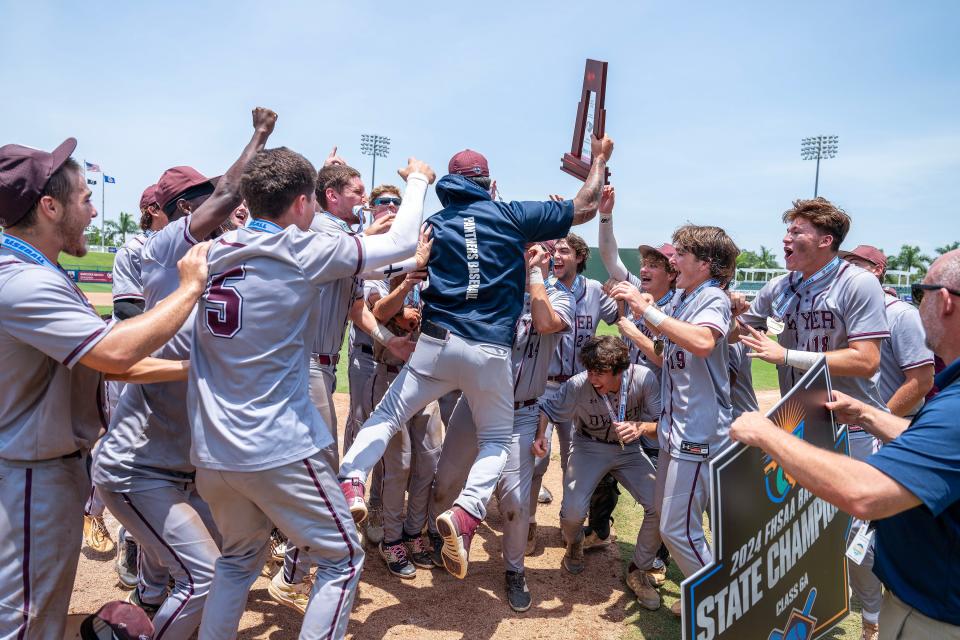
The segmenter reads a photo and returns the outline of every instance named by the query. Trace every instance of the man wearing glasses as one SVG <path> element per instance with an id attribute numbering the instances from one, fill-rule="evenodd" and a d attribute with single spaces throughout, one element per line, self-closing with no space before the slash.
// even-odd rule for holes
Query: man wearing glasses
<path id="1" fill-rule="evenodd" d="M 786 268 L 791 272 L 772 280 L 760 290 L 747 311 L 740 315 L 739 338 L 754 352 L 749 354 L 777 366 L 781 393 L 786 393 L 822 355 L 826 356 L 833 388 L 881 411 L 888 411 L 878 388 L 881 343 L 890 336 L 884 306 L 884 293 L 875 275 L 840 259 L 838 250 L 850 227 L 850 216 L 820 196 L 811 200 L 798 200 L 782 216 L 788 227 L 783 241 Z M 848 563 L 852 590 L 863 604 L 862 638 L 870 640 L 877 638 L 882 586 L 872 571 L 872 552 L 868 552 L 861 564 Z M 878 449 L 879 441 L 857 421 L 847 422 L 851 457 L 863 461 Z M 849 533 L 852 540 L 863 523 L 855 519 Z M 778 336 L 776 341 L 761 331 Z"/>
<path id="2" fill-rule="evenodd" d="M 757 412 L 746 414 L 735 422 L 730 433 L 734 439 L 763 449 L 804 487 L 862 521 L 872 521 L 875 534 L 875 556 L 873 568 L 887 589 L 880 613 L 881 639 L 960 638 L 960 583 L 955 579 L 960 567 L 957 543 L 960 538 L 960 250 L 954 250 L 935 260 L 922 284 L 914 284 L 912 294 L 919 308 L 928 346 L 949 365 L 935 379 L 941 392 L 920 409 L 912 422 L 837 391 L 834 402 L 826 403 L 840 421 L 858 424 L 885 443 L 882 449 L 862 461 L 815 447 L 780 429 Z"/>

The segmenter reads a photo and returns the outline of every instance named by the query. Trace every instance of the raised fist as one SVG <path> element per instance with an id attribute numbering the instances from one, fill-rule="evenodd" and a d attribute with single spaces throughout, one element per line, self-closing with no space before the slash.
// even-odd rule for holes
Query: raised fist
<path id="1" fill-rule="evenodd" d="M 268 108 L 258 107 L 253 110 L 253 125 L 256 130 L 262 131 L 268 135 L 272 134 L 278 115 Z"/>
<path id="2" fill-rule="evenodd" d="M 432 184 L 436 178 L 436 174 L 435 173 L 428 164 L 413 157 L 409 157 L 407 166 L 398 170 L 398 174 L 406 182 L 410 174 L 417 172 L 424 174 L 428 178 L 428 183 Z"/>
<path id="3" fill-rule="evenodd" d="M 602 139 L 592 135 L 591 138 L 591 157 L 594 159 L 598 159 L 602 158 L 605 162 L 608 162 L 612 154 L 614 146 L 614 141 L 607 136 L 605 134 Z"/>

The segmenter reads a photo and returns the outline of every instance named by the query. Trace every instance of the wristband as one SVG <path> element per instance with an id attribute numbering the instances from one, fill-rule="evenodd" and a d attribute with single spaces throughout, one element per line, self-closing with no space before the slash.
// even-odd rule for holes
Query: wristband
<path id="1" fill-rule="evenodd" d="M 668 316 L 655 306 L 651 304 L 647 308 L 643 313 L 642 316 L 645 322 L 655 327 L 659 327 Z"/>
<path id="2" fill-rule="evenodd" d="M 528 272 L 528 281 L 530 285 L 537 284 L 543 285 L 544 281 L 542 271 L 539 266 L 535 266 L 530 268 Z"/>
<path id="3" fill-rule="evenodd" d="M 391 331 L 378 322 L 373 329 L 370 334 L 375 339 L 382 344 L 386 345 L 390 340 L 396 337 Z"/>
<path id="4" fill-rule="evenodd" d="M 599 221 L 600 224 L 611 224 L 612 222 L 612 213 L 608 213 L 610 214 L 600 214 Z"/>
<path id="5" fill-rule="evenodd" d="M 808 370 L 813 367 L 823 354 L 816 352 L 792 350 L 786 349 L 784 359 L 787 366 L 803 370 Z"/>

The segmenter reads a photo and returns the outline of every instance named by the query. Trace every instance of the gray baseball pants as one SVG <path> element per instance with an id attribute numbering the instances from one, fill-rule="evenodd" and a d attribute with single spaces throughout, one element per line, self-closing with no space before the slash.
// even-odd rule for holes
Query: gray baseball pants
<path id="1" fill-rule="evenodd" d="M 83 506 L 89 479 L 83 458 L 77 457 L 36 462 L 19 462 L 0 460 L 0 639 L 9 640 L 63 638 L 67 613 L 76 573 L 82 540 Z"/>
<path id="2" fill-rule="evenodd" d="M 313 588 L 300 633 L 300 639 L 344 638 L 364 558 L 357 531 L 335 474 L 324 455 L 319 452 L 312 457 L 271 469 L 251 472 L 240 472 L 197 469 L 197 487 L 207 501 L 223 538 L 222 555 L 218 558 L 199 633 L 200 640 L 235 638 L 251 585 L 255 582 L 269 554 L 270 532 L 274 526 L 283 531 L 317 569 Z"/>
<path id="3" fill-rule="evenodd" d="M 153 619 L 156 640 L 173 640 L 190 638 L 200 624 L 203 608 L 213 579 L 215 562 L 220 555 L 217 531 L 209 508 L 197 492 L 193 483 L 170 483 L 163 486 L 156 486 L 140 491 L 134 490 L 122 493 L 101 490 L 104 501 L 111 512 L 137 540 L 145 558 L 152 557 L 158 560 L 174 579 L 175 583 L 169 595 L 164 599 Z M 146 602 L 158 602 L 141 593 Z"/>
<path id="4" fill-rule="evenodd" d="M 507 460 L 496 486 L 496 493 L 503 522 L 502 553 L 506 569 L 522 573 L 529 523 L 529 498 L 535 458 L 531 450 L 538 426 L 539 410 L 535 404 L 515 411 L 512 435 Z M 434 522 L 437 516 L 452 506 L 454 498 L 459 494 L 467 479 L 470 464 L 478 452 L 476 429 L 470 408 L 466 400 L 460 399 L 450 419 L 444 440 L 430 502 L 430 523 Z"/>
<path id="5" fill-rule="evenodd" d="M 709 460 L 693 461 L 676 458 L 662 450 L 658 461 L 655 505 L 659 505 L 661 537 L 684 576 L 688 577 L 713 560 L 712 552 L 704 534 L 703 525 L 703 515 L 709 505 Z"/>
<path id="6" fill-rule="evenodd" d="M 354 349 L 350 350 L 350 358 L 348 370 L 348 376 L 350 403 L 349 413 L 345 427 L 344 442 L 344 450 L 349 449 L 359 429 L 369 416 L 373 409 L 372 395 L 368 387 L 368 383 L 374 374 L 376 363 L 372 355 L 360 349 Z"/>
<path id="7" fill-rule="evenodd" d="M 478 453 L 471 467 L 465 487 L 454 503 L 481 520 L 486 515 L 486 506 L 506 461 L 512 433 L 513 415 L 510 349 L 504 346 L 478 342 L 449 333 L 444 340 L 421 334 L 414 353 L 358 435 L 353 445 L 345 455 L 340 470 L 340 477 L 365 480 L 373 466 L 381 459 L 391 438 L 418 412 L 430 402 L 459 388 L 472 407 L 474 420 L 477 426 Z"/>
<path id="8" fill-rule="evenodd" d="M 588 513 L 591 497 L 601 479 L 609 473 L 623 486 L 645 510 L 634 551 L 633 562 L 638 568 L 646 570 L 652 567 L 661 543 L 659 528 L 660 520 L 655 500 L 656 488 L 656 471 L 651 461 L 643 451 L 639 441 L 621 447 L 619 443 L 600 442 L 574 432 L 570 456 L 564 475 L 564 489 L 560 515 L 560 523 L 564 538 L 568 543 L 583 538 L 583 523 Z"/>
<path id="9" fill-rule="evenodd" d="M 545 433 L 547 444 L 547 452 L 543 457 L 536 459 L 534 474 L 532 479 L 529 512 L 529 522 L 535 522 L 538 503 L 538 498 L 544 476 L 549 466 L 552 450 L 553 434 L 555 430 L 559 441 L 561 470 L 566 473 L 574 429 L 572 420 L 559 423 L 548 423 L 547 429 Z M 561 384 L 555 381 L 549 381 L 546 387 L 545 396 L 553 395 Z"/>
<path id="10" fill-rule="evenodd" d="M 432 401 L 411 419 L 390 441 L 382 459 L 382 481 L 381 496 L 383 517 L 384 541 L 390 543 L 419 536 L 427 521 L 430 493 L 441 451 L 442 437 L 442 427 L 437 401 Z M 389 373 L 384 365 L 378 365 L 374 386 L 374 397 L 375 403 L 382 397 L 398 374 Z M 405 519 L 403 516 L 405 492 L 407 494 Z"/>
<path id="11" fill-rule="evenodd" d="M 332 444 L 320 453 L 326 456 L 332 468 L 337 468 L 339 459 L 337 421 L 333 396 L 336 386 L 336 371 L 334 365 L 322 365 L 318 363 L 316 357 L 312 356 L 310 362 L 310 398 L 328 427 L 333 440 Z M 284 578 L 291 584 L 301 581 L 309 571 L 311 566 L 307 554 L 303 554 L 290 540 L 288 535 L 288 540 L 284 554 L 283 571 Z M 286 536 L 287 532 L 278 527 Z"/>
<path id="12" fill-rule="evenodd" d="M 869 622 L 877 623 L 883 600 L 882 583 L 872 570 L 874 559 L 874 545 L 871 544 L 860 566 L 851 561 L 847 560 L 851 588 L 853 592 L 861 602 L 863 618 Z M 880 441 L 873 437 L 863 437 L 867 434 L 858 434 L 857 438 L 849 438 L 850 454 L 853 459 L 864 460 L 878 450 L 880 446 Z M 851 518 L 851 526 L 846 543 L 850 544 L 864 522 L 856 518 Z"/>

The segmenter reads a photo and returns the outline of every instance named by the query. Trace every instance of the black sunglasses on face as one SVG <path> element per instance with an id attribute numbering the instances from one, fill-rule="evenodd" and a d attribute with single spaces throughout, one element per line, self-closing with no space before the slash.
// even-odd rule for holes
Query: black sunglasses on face
<path id="1" fill-rule="evenodd" d="M 936 291 L 942 289 L 947 290 L 951 295 L 960 296 L 960 291 L 949 288 L 943 285 L 915 283 L 911 285 L 911 293 L 913 301 L 916 305 L 920 305 L 925 294 L 925 291 Z"/>
<path id="2" fill-rule="evenodd" d="M 402 203 L 402 199 L 398 197 L 382 197 L 376 199 L 373 204 L 376 206 L 384 206 L 392 204 L 399 207 Z"/>

